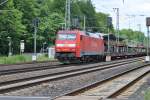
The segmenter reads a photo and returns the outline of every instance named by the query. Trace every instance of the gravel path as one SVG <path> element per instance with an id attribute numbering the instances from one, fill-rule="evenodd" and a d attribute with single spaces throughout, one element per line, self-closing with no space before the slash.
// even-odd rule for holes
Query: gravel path
<path id="1" fill-rule="evenodd" d="M 5 95 L 22 96 L 48 96 L 55 97 L 61 95 L 63 93 L 64 93 L 74 90 L 72 89 L 80 88 L 88 84 L 90 84 L 94 82 L 98 81 L 115 74 L 118 72 L 123 71 L 128 69 L 128 66 L 123 65 L 119 67 L 123 67 L 120 69 L 116 68 L 108 69 L 101 71 L 99 71 L 95 72 L 82 75 L 76 76 L 69 78 L 64 79 L 56 81 L 53 81 L 45 83 L 35 86 L 23 89 L 8 93 L 2 94 L 0 95 Z M 130 66 L 134 67 L 138 67 L 136 66 L 142 64 L 140 63 L 134 63 L 130 64 Z"/>

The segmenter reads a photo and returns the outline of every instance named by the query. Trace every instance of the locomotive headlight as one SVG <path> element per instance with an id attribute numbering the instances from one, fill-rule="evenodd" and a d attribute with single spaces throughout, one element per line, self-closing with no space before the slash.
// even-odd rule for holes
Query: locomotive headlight
<path id="1" fill-rule="evenodd" d="M 68 44 L 68 47 L 75 47 L 77 45 L 75 44 Z"/>
<path id="2" fill-rule="evenodd" d="M 56 47 L 76 47 L 76 44 L 56 44 Z"/>
<path id="3" fill-rule="evenodd" d="M 56 47 L 63 47 L 65 45 L 63 44 L 56 44 Z"/>

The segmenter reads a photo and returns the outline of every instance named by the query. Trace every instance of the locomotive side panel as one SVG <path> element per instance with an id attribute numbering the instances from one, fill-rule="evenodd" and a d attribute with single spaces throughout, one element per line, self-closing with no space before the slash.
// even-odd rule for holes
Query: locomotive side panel
<path id="1" fill-rule="evenodd" d="M 90 55 L 88 56 L 93 55 L 102 55 L 104 52 L 104 41 L 102 39 L 90 37 L 88 36 L 80 36 L 82 37 L 81 40 L 81 54 L 82 56 L 86 55 Z"/>

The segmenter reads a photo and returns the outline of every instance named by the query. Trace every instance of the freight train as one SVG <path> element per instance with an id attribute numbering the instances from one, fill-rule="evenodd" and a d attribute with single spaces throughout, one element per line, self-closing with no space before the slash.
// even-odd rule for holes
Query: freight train
<path id="1" fill-rule="evenodd" d="M 118 57 L 123 58 L 138 56 L 142 56 L 146 55 L 146 48 L 143 46 L 138 44 L 134 45 L 133 44 L 129 45 L 127 45 L 123 40 L 125 39 L 121 38 L 116 38 L 116 36 L 112 34 L 107 35 L 109 34 L 94 33 L 86 32 L 78 30 L 62 30 L 57 33 L 57 36 L 55 44 L 55 58 L 62 62 L 86 62 L 97 61 L 101 61 L 105 59 L 107 55 L 111 56 L 112 58 L 113 59 Z M 109 36 L 109 41 L 111 42 L 108 42 L 108 38 Z M 108 44 L 109 46 L 109 52 L 108 49 Z M 115 42 L 118 41 L 120 42 Z"/>

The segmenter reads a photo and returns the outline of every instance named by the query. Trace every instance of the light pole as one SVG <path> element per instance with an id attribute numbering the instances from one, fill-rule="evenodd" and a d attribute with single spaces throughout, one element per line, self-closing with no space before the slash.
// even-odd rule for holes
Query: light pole
<path id="1" fill-rule="evenodd" d="M 150 61 L 149 50 L 149 46 L 150 48 L 149 43 L 150 45 L 149 41 L 150 43 L 149 38 L 149 31 L 150 21 L 150 17 L 147 17 L 146 20 L 147 32 L 147 55 L 145 61 L 148 62 Z"/>
<path id="2" fill-rule="evenodd" d="M 119 32 L 120 24 L 119 26 L 120 22 L 119 19 L 120 17 L 119 12 L 119 8 L 113 8 L 114 12 L 116 12 L 116 26 L 117 36 L 116 43 L 119 44 L 120 42 L 119 38 L 121 37 L 118 35 L 120 35 Z M 117 52 L 119 52 L 119 47 L 117 45 Z"/>
<path id="3" fill-rule="evenodd" d="M 32 61 L 36 61 L 37 59 L 37 47 L 36 49 L 37 45 L 37 31 L 39 23 L 39 19 L 37 18 L 36 17 L 33 21 L 34 31 L 34 53 L 32 57 Z"/>
<path id="4" fill-rule="evenodd" d="M 37 26 L 34 26 L 34 54 L 36 57 L 36 48 L 37 42 L 36 44 L 37 34 Z"/>
<path id="5" fill-rule="evenodd" d="M 132 18 L 128 15 L 127 14 L 128 18 L 128 23 L 129 27 L 128 25 L 129 29 L 128 27 L 129 30 L 131 26 L 130 18 Z"/>
<path id="6" fill-rule="evenodd" d="M 136 26 L 136 20 L 135 22 L 136 15 L 131 15 L 131 16 L 133 19 L 133 27 L 135 28 Z M 136 30 L 137 29 L 135 29 L 135 30 Z"/>
<path id="7" fill-rule="evenodd" d="M 141 31 L 141 24 L 137 24 L 137 26 L 140 33 Z"/>
<path id="8" fill-rule="evenodd" d="M 85 33 L 86 31 L 86 17 L 84 15 L 84 28 L 83 29 Z"/>
<path id="9" fill-rule="evenodd" d="M 110 28 L 112 25 L 112 17 L 107 17 L 107 23 L 108 35 L 108 49 L 107 50 L 109 56 L 110 54 Z"/>
<path id="10" fill-rule="evenodd" d="M 135 17 L 135 15 L 126 15 L 128 18 L 129 23 L 128 21 L 129 26 L 129 29 L 131 29 L 131 18 Z M 135 18 L 133 19 L 135 20 Z M 135 21 L 134 22 L 135 25 Z"/>
<path id="11" fill-rule="evenodd" d="M 128 38 L 126 39 L 127 43 L 126 41 L 127 45 L 127 53 L 129 50 L 129 42 Z"/>
<path id="12" fill-rule="evenodd" d="M 8 56 L 12 56 L 12 50 L 11 52 L 12 48 L 11 50 L 12 46 L 11 48 L 12 42 L 11 41 L 11 37 L 8 36 L 7 39 L 8 37 L 9 44 L 8 42 L 9 50 Z"/>
<path id="13" fill-rule="evenodd" d="M 150 61 L 149 52 L 149 43 L 150 45 L 149 40 L 149 26 L 147 26 L 147 61 Z"/>
<path id="14" fill-rule="evenodd" d="M 106 61 L 111 61 L 110 48 L 110 29 L 112 25 L 112 17 L 107 17 L 107 24 L 108 34 L 107 47 L 107 52 Z"/>
<path id="15" fill-rule="evenodd" d="M 65 30 L 70 30 L 71 22 L 71 0 L 66 0 L 66 4 L 65 11 L 66 9 L 65 14 Z"/>

